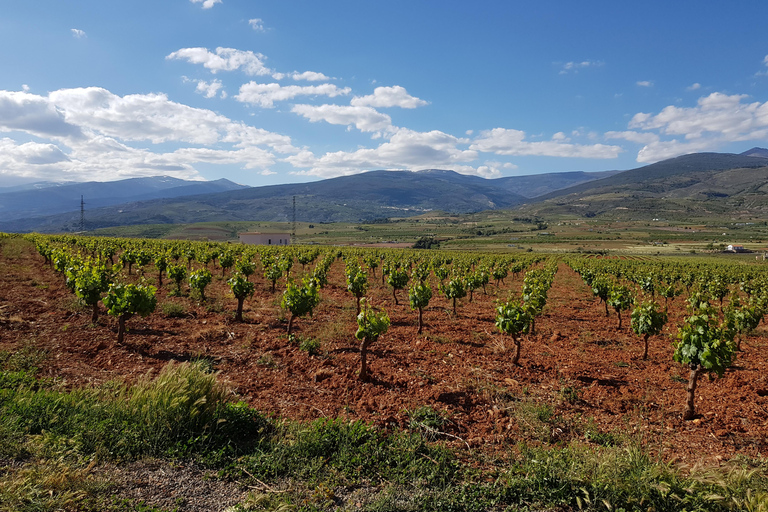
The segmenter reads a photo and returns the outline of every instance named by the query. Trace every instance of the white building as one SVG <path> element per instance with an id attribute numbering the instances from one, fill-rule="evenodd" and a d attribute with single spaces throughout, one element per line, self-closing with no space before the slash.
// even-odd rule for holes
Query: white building
<path id="1" fill-rule="evenodd" d="M 255 245 L 290 245 L 291 241 L 291 237 L 290 233 L 271 233 L 249 232 L 239 233 L 240 242 L 244 244 Z"/>
<path id="2" fill-rule="evenodd" d="M 730 252 L 746 252 L 744 247 L 745 246 L 741 245 L 732 244 L 727 246 L 726 250 Z"/>

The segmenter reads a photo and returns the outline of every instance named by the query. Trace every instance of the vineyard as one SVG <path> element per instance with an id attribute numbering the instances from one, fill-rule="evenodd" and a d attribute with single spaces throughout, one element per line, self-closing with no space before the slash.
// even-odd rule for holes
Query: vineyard
<path id="1" fill-rule="evenodd" d="M 768 351 L 764 318 L 768 310 L 768 270 L 762 265 L 695 259 L 651 258 L 548 257 L 534 253 L 500 254 L 305 246 L 269 247 L 197 242 L 31 235 L 2 237 L 0 292 L 0 353 L 40 353 L 39 376 L 68 389 L 103 385 L 118 378 L 130 383 L 158 374 L 171 362 L 197 362 L 217 374 L 242 401 L 269 417 L 304 421 L 325 418 L 362 420 L 386 431 L 410 430 L 466 454 L 481 453 L 490 459 L 520 452 L 521 446 L 562 447 L 575 443 L 596 449 L 638 442 L 650 455 L 668 462 L 719 465 L 735 459 L 760 460 L 768 454 Z"/>

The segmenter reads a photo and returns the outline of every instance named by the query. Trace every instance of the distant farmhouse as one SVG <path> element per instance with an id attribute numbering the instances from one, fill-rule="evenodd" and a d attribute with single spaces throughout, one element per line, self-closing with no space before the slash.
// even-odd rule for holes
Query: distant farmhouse
<path id="1" fill-rule="evenodd" d="M 243 233 L 239 233 L 239 238 L 242 244 L 257 245 L 290 245 L 291 241 L 291 237 L 290 233 L 271 233 L 249 232 L 245 232 Z"/>
<path id="2" fill-rule="evenodd" d="M 731 244 L 726 247 L 726 251 L 729 252 L 741 253 L 748 252 L 752 252 L 746 250 L 743 245 L 741 245 Z"/>

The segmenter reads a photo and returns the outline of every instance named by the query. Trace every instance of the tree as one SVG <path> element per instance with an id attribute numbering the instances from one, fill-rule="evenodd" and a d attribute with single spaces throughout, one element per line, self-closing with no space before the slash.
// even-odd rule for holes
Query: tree
<path id="1" fill-rule="evenodd" d="M 515 347 L 512 359 L 512 364 L 518 364 L 521 351 L 521 341 L 519 335 L 523 333 L 528 333 L 533 319 L 525 304 L 511 301 L 497 305 L 497 314 L 495 324 L 501 332 L 512 336 Z"/>
<path id="2" fill-rule="evenodd" d="M 301 285 L 296 284 L 290 279 L 283 294 L 281 305 L 291 313 L 288 325 L 288 334 L 292 334 L 292 327 L 295 318 L 303 316 L 307 314 L 311 315 L 314 309 L 319 303 L 320 298 L 317 284 L 313 279 L 304 277 Z"/>
<path id="3" fill-rule="evenodd" d="M 224 277 L 226 270 L 232 268 L 235 263 L 235 257 L 233 253 L 229 251 L 225 251 L 220 254 L 219 259 L 219 264 L 222 270 L 222 277 Z"/>
<path id="4" fill-rule="evenodd" d="M 400 289 L 404 289 L 408 285 L 409 277 L 407 271 L 403 268 L 396 267 L 391 269 L 388 277 L 387 278 L 387 282 L 393 289 L 393 295 L 396 305 L 399 305 L 397 298 L 396 291 Z"/>
<path id="5" fill-rule="evenodd" d="M 356 315 L 360 314 L 360 300 L 366 293 L 368 289 L 368 278 L 367 274 L 360 266 L 357 262 L 349 261 L 346 266 L 345 271 L 347 283 L 347 290 L 351 292 L 356 298 Z"/>
<path id="6" fill-rule="evenodd" d="M 212 273 L 206 268 L 195 270 L 189 274 L 189 285 L 191 290 L 195 290 L 199 295 L 202 302 L 206 302 L 205 289 L 212 281 Z"/>
<path id="7" fill-rule="evenodd" d="M 248 278 L 255 273 L 255 264 L 251 261 L 249 257 L 244 256 L 237 261 L 235 265 L 236 271 Z"/>
<path id="8" fill-rule="evenodd" d="M 472 303 L 473 301 L 473 292 L 482 286 L 481 278 L 477 272 L 471 272 L 466 275 L 464 282 L 469 293 L 470 297 L 469 302 Z"/>
<path id="9" fill-rule="evenodd" d="M 117 283 L 110 285 L 103 302 L 109 314 L 118 318 L 118 336 L 117 343 L 122 344 L 124 340 L 124 336 L 126 331 L 125 322 L 137 314 L 143 317 L 147 316 L 155 310 L 157 301 L 155 294 L 157 289 L 153 286 L 149 286 Z"/>
<path id="10" fill-rule="evenodd" d="M 650 336 L 659 334 L 667 321 L 667 312 L 659 310 L 659 304 L 654 301 L 645 301 L 634 309 L 631 314 L 631 329 L 638 335 L 643 336 L 644 346 L 643 360 L 647 360 L 649 344 L 648 341 Z"/>
<path id="11" fill-rule="evenodd" d="M 131 275 L 132 267 L 133 264 L 136 263 L 137 256 L 136 252 L 129 249 L 124 251 L 120 256 L 119 260 L 123 267 L 127 266 L 128 270 L 128 275 Z"/>
<path id="12" fill-rule="evenodd" d="M 176 286 L 175 294 L 180 296 L 182 294 L 181 287 L 181 283 L 186 279 L 187 275 L 187 270 L 185 266 L 181 265 L 171 265 L 168 269 L 168 274 L 169 278 L 175 282 Z"/>
<path id="13" fill-rule="evenodd" d="M 264 277 L 271 282 L 271 291 L 275 293 L 276 287 L 276 282 L 281 278 L 283 274 L 283 270 L 279 262 L 273 260 L 268 264 L 264 266 Z"/>
<path id="14" fill-rule="evenodd" d="M 235 321 L 239 322 L 243 322 L 242 313 L 244 300 L 254 294 L 255 289 L 255 285 L 247 279 L 247 277 L 240 273 L 236 273 L 227 281 L 233 294 L 237 298 L 238 302 L 235 318 Z"/>
<path id="15" fill-rule="evenodd" d="M 465 281 L 463 277 L 459 275 L 454 275 L 448 282 L 447 284 L 439 286 L 440 291 L 444 294 L 446 298 L 452 300 L 454 315 L 457 315 L 456 303 L 457 299 L 465 297 L 467 293 Z"/>
<path id="16" fill-rule="evenodd" d="M 432 296 L 432 291 L 428 283 L 424 282 L 412 285 L 409 291 L 409 298 L 411 309 L 418 309 L 418 334 L 421 334 L 423 330 L 423 309 L 427 307 Z"/>
<path id="17" fill-rule="evenodd" d="M 725 311 L 725 318 L 728 328 L 732 331 L 737 339 L 736 350 L 741 351 L 741 342 L 744 335 L 754 330 L 759 324 L 764 314 L 762 306 L 759 302 L 750 299 L 749 303 L 742 305 L 738 297 L 734 297 Z"/>
<path id="18" fill-rule="evenodd" d="M 607 276 L 599 275 L 593 278 L 591 286 L 594 295 L 600 298 L 605 307 L 605 316 L 609 317 L 608 300 L 611 290 L 611 282 Z"/>
<path id="19" fill-rule="evenodd" d="M 508 266 L 504 264 L 498 266 L 493 268 L 492 273 L 493 277 L 496 281 L 496 286 L 499 287 L 501 282 L 502 284 L 508 275 Z"/>
<path id="20" fill-rule="evenodd" d="M 84 303 L 92 308 L 92 312 L 91 323 L 95 324 L 98 320 L 98 303 L 101 299 L 101 295 L 108 290 L 113 278 L 111 270 L 104 265 L 93 261 L 86 261 L 81 266 L 68 268 L 66 272 L 67 280 L 67 284 L 73 291 L 77 297 L 81 299 Z"/>
<path id="21" fill-rule="evenodd" d="M 156 256 L 154 260 L 154 264 L 158 272 L 158 287 L 162 287 L 162 283 L 163 273 L 167 270 L 168 266 L 168 257 L 166 253 L 162 252 Z"/>
<path id="22" fill-rule="evenodd" d="M 361 311 L 357 317 L 358 329 L 355 336 L 360 341 L 361 367 L 359 377 L 362 382 L 368 381 L 367 360 L 367 352 L 370 346 L 383 334 L 388 330 L 390 324 L 390 320 L 385 310 L 377 313 L 372 310 L 367 300 L 363 300 L 361 306 Z"/>
<path id="23" fill-rule="evenodd" d="M 610 294 L 607 303 L 610 306 L 615 310 L 618 318 L 618 324 L 617 329 L 621 331 L 622 325 L 622 319 L 621 312 L 630 308 L 633 302 L 633 298 L 631 290 L 626 286 L 618 284 L 614 284 L 611 288 Z"/>
<path id="24" fill-rule="evenodd" d="M 689 299 L 689 309 L 690 315 L 685 320 L 677 335 L 678 340 L 674 345 L 673 359 L 679 363 L 687 365 L 690 370 L 687 392 L 687 400 L 683 415 L 683 420 L 692 420 L 695 415 L 695 392 L 699 375 L 703 372 L 714 372 L 718 377 L 722 376 L 726 368 L 731 365 L 735 357 L 736 347 L 733 341 L 733 331 L 725 324 L 718 321 L 717 314 L 706 298 L 697 293 Z"/>

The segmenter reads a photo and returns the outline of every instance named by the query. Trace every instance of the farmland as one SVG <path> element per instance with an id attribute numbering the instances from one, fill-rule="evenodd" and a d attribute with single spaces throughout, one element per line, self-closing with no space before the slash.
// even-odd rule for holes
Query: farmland
<path id="1" fill-rule="evenodd" d="M 419 440 L 413 484 L 371 471 L 355 478 L 324 456 L 311 484 L 291 483 L 290 478 L 307 479 L 305 474 L 270 474 L 246 448 L 233 448 L 232 457 L 212 460 L 189 447 L 181 455 L 202 458 L 206 464 L 270 496 L 262 510 L 282 503 L 313 511 L 343 507 L 372 510 L 548 508 L 605 510 L 607 505 L 629 509 L 678 510 L 682 499 L 698 510 L 743 509 L 750 503 L 765 507 L 768 426 L 767 333 L 764 324 L 740 335 L 741 348 L 721 378 L 699 379 L 693 420 L 682 420 L 690 367 L 673 361 L 673 343 L 689 315 L 687 299 L 698 291 L 706 293 L 719 318 L 740 305 L 755 304 L 768 292 L 763 265 L 698 258 L 603 258 L 518 252 L 506 254 L 357 248 L 292 247 L 279 252 L 225 244 L 34 236 L 1 239 L 0 347 L 7 375 L 12 361 L 34 360 L 36 386 L 67 392 L 84 388 L 109 389 L 117 380 L 131 386 L 159 376 L 170 363 L 190 363 L 214 372 L 234 395 L 269 421 L 312 425 L 332 420 L 348 426 L 359 420 L 392 443 L 402 431 Z M 154 312 L 128 318 L 125 339 L 118 344 L 118 321 L 98 303 L 99 317 L 67 285 L 67 269 L 92 262 L 109 267 L 113 281 L 156 288 Z M 649 358 L 644 361 L 642 337 L 630 330 L 630 310 L 623 311 L 623 329 L 585 281 L 590 272 L 602 274 L 640 299 L 652 297 L 668 309 L 668 320 L 661 333 L 650 338 Z M 499 302 L 520 300 L 528 275 L 549 269 L 554 273 L 532 332 L 520 333 L 520 363 L 511 364 L 515 338 L 496 327 Z M 389 329 L 369 348 L 367 381 L 359 379 L 360 357 L 355 296 L 347 290 L 350 263 L 366 273 L 368 303 L 389 315 Z M 304 283 L 319 277 L 319 302 L 310 315 L 295 317 L 281 303 L 288 282 Z M 621 458 L 628 453 L 642 460 L 648 474 L 617 483 L 593 468 L 573 475 L 577 464 L 633 464 Z M 167 253 L 167 265 L 212 273 L 203 295 L 166 275 L 160 284 L 157 257 Z M 234 321 L 238 302 L 228 281 L 245 259 L 253 264 L 254 295 L 244 298 L 243 322 Z M 408 292 L 420 267 L 433 294 L 423 312 L 424 330 L 418 335 L 418 315 L 409 305 Z M 488 280 L 454 302 L 445 292 L 449 283 L 482 273 L 485 268 Z M 407 271 L 412 281 L 400 291 L 386 284 L 385 269 L 391 277 L 398 267 Z M 42 443 L 70 439 L 78 455 L 88 460 L 88 451 L 63 432 Z M 551 490 L 534 462 L 550 463 Z M 572 456 L 571 468 L 555 478 L 554 466 Z M 717 281 L 725 288 L 722 305 L 711 283 Z M 143 265 L 123 255 L 149 253 Z M 666 302 L 659 293 L 670 284 L 676 290 Z M 361 487 L 371 489 L 371 496 L 348 495 Z M 238 264 L 223 265 L 226 252 L 233 253 Z M 509 271 L 502 281 L 491 274 L 501 268 Z M 648 502 L 623 487 L 637 486 Z M 422 462 L 440 475 L 425 476 Z M 167 451 L 157 450 L 147 455 L 168 457 Z M 727 498 L 706 498 L 716 490 Z M 123 454 L 113 458 L 130 460 L 138 456 Z M 447 471 L 443 457 L 455 458 Z M 670 487 L 665 491 L 650 491 L 654 485 Z M 493 493 L 507 497 L 491 503 Z"/>

